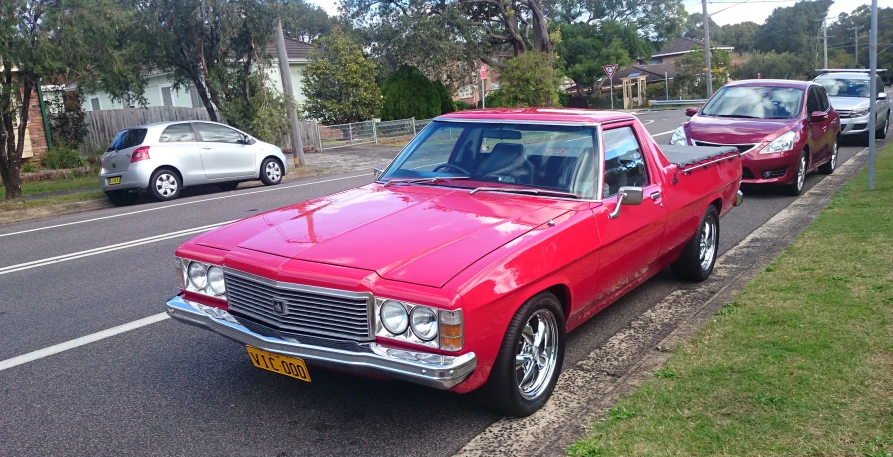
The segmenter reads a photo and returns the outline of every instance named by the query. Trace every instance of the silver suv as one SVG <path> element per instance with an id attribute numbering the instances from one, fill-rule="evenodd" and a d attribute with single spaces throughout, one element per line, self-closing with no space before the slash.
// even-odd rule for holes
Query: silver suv
<path id="1" fill-rule="evenodd" d="M 870 89 L 870 76 L 867 70 L 859 70 L 847 69 L 845 70 L 826 70 L 814 80 L 824 86 L 829 96 L 832 107 L 840 114 L 842 135 L 862 135 L 867 142 L 868 136 Z M 878 91 L 877 98 L 876 138 L 886 138 L 890 120 L 890 104 L 882 81 L 879 76 L 876 82 Z"/>
<path id="2" fill-rule="evenodd" d="M 147 192 L 160 201 L 176 199 L 184 187 L 208 184 L 216 184 L 224 190 L 234 190 L 241 181 L 260 179 L 266 185 L 277 185 L 288 171 L 286 157 L 279 147 L 258 140 L 243 132 L 222 124 L 204 121 L 181 121 L 157 123 L 133 127 L 120 131 L 101 159 L 100 185 L 114 205 L 132 204 L 140 192 Z"/>

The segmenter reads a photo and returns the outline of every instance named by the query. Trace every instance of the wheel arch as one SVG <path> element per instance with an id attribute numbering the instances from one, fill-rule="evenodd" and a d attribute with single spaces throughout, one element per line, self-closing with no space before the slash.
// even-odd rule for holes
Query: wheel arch
<path id="1" fill-rule="evenodd" d="M 149 186 L 152 186 L 151 177 L 155 175 L 159 171 L 164 169 L 169 170 L 175 173 L 180 182 L 181 188 L 186 186 L 182 172 L 176 167 L 172 165 L 167 164 L 161 165 L 156 167 L 150 174 Z"/>

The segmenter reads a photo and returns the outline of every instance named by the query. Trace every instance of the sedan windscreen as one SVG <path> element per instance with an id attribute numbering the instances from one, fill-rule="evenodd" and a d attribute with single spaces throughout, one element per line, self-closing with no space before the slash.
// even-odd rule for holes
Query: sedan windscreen
<path id="1" fill-rule="evenodd" d="M 828 78 L 824 78 L 815 80 L 823 86 L 831 97 L 843 97 L 868 98 L 870 93 L 870 80 Z"/>
<path id="2" fill-rule="evenodd" d="M 802 109 L 804 89 L 777 87 L 742 86 L 725 86 L 708 102 L 702 110 L 701 114 L 707 116 L 768 119 L 781 119 L 794 118 L 800 115 Z"/>
<path id="3" fill-rule="evenodd" d="M 547 125 L 516 123 L 491 123 L 452 121 L 434 121 L 419 134 L 398 157 L 381 180 L 397 180 L 437 178 L 439 185 L 468 187 L 475 187 L 487 183 L 501 183 L 502 187 L 521 187 L 568 193 L 584 198 L 592 198 L 596 173 L 596 133 L 592 127 L 560 125 Z"/>

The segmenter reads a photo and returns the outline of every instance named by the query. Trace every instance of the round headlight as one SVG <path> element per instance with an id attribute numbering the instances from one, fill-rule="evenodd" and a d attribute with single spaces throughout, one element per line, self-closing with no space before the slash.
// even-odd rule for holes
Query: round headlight
<path id="1" fill-rule="evenodd" d="M 402 304 L 396 301 L 386 301 L 382 306 L 380 312 L 380 316 L 383 326 L 391 333 L 395 335 L 399 335 L 404 333 L 408 327 L 409 317 L 405 308 Z"/>
<path id="2" fill-rule="evenodd" d="M 412 331 L 419 338 L 424 341 L 429 341 L 433 339 L 437 336 L 437 318 L 435 312 L 430 308 L 418 306 L 412 310 L 410 318 Z"/>
<path id="3" fill-rule="evenodd" d="M 225 292 L 225 287 L 224 276 L 223 272 L 221 268 L 216 266 L 210 266 L 207 271 L 207 278 L 208 284 L 212 292 L 216 295 L 223 295 Z"/>
<path id="4" fill-rule="evenodd" d="M 195 288 L 200 291 L 205 289 L 208 284 L 208 277 L 204 265 L 197 262 L 191 262 L 188 267 L 188 278 Z"/>

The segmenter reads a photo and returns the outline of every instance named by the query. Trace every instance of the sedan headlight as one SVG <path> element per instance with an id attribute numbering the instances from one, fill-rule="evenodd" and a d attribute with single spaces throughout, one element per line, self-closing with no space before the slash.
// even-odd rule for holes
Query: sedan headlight
<path id="1" fill-rule="evenodd" d="M 870 107 L 866 107 L 864 108 L 857 108 L 850 111 L 850 117 L 859 117 L 863 116 L 868 115 L 870 111 Z"/>
<path id="2" fill-rule="evenodd" d="M 226 300 L 226 289 L 223 269 L 219 266 L 201 262 L 178 258 L 177 263 L 178 284 L 181 290 L 216 298 Z"/>
<path id="3" fill-rule="evenodd" d="M 768 154 L 784 152 L 793 149 L 796 138 L 796 132 L 790 131 L 778 137 L 763 148 L 760 152 L 760 154 Z"/>
<path id="4" fill-rule="evenodd" d="M 462 349 L 464 341 L 463 314 L 461 309 L 453 310 L 444 310 L 397 300 L 382 298 L 375 298 L 376 314 L 376 337 L 384 338 L 449 351 L 458 351 Z"/>
<path id="5" fill-rule="evenodd" d="M 685 133 L 683 126 L 679 126 L 673 133 L 671 137 L 670 144 L 673 145 L 688 145 L 688 140 Z"/>

